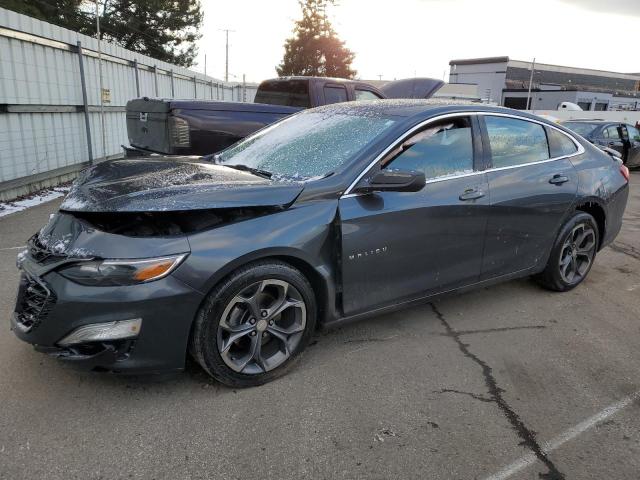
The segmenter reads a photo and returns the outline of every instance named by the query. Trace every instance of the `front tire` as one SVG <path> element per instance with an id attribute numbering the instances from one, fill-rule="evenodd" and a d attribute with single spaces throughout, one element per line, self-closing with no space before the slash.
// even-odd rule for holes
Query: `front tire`
<path id="1" fill-rule="evenodd" d="M 222 281 L 208 296 L 196 317 L 190 345 L 191 353 L 205 371 L 218 381 L 233 387 L 245 387 L 261 385 L 282 375 L 292 368 L 309 342 L 316 325 L 316 302 L 312 287 L 302 273 L 287 263 L 275 260 L 257 262 L 241 268 Z"/>
<path id="2" fill-rule="evenodd" d="M 535 277 L 539 284 L 550 290 L 563 292 L 573 289 L 586 278 L 594 262 L 599 241 L 599 232 L 595 220 L 590 214 L 583 212 L 578 212 L 565 223 L 560 232 L 553 247 L 544 271 Z"/>

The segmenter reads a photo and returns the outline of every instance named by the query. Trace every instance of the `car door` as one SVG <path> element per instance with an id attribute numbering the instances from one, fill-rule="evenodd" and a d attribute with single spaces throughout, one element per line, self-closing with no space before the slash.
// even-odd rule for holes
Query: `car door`
<path id="1" fill-rule="evenodd" d="M 621 135 L 621 124 L 612 124 L 607 126 L 603 130 L 603 134 L 605 142 L 607 147 L 611 148 L 617 151 L 622 155 L 625 160 L 625 145 L 623 139 Z"/>
<path id="2" fill-rule="evenodd" d="M 498 277 L 531 268 L 545 260 L 562 221 L 575 199 L 578 185 L 577 174 L 569 158 L 579 153 L 581 147 L 564 132 L 527 119 L 513 116 L 499 116 L 491 114 L 483 116 L 483 147 L 488 156 L 489 163 L 487 173 L 491 199 L 491 203 L 488 215 L 486 242 L 481 276 L 482 280 Z"/>
<path id="3" fill-rule="evenodd" d="M 635 127 L 630 125 L 626 125 L 623 127 L 626 132 L 626 138 L 628 141 L 628 146 L 626 164 L 631 167 L 640 166 L 640 131 Z"/>
<path id="4" fill-rule="evenodd" d="M 380 169 L 417 170 L 425 173 L 427 184 L 419 192 L 403 192 L 381 191 L 362 194 L 346 194 L 338 201 L 341 226 L 343 306 L 345 314 L 352 314 L 394 302 L 398 302 L 474 283 L 480 274 L 483 244 L 489 195 L 485 172 L 477 171 L 480 145 L 478 121 L 468 114 L 431 123 L 403 143 L 406 147 L 402 152 L 397 149 L 371 168 L 364 176 L 361 182 Z"/>

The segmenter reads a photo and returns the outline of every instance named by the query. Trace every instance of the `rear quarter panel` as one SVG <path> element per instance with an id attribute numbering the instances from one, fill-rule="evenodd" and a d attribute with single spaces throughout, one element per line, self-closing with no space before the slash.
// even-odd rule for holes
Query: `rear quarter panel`
<path id="1" fill-rule="evenodd" d="M 620 230 L 622 223 L 622 218 L 627 202 L 629 186 L 620 172 L 621 163 L 588 142 L 583 140 L 581 142 L 585 149 L 585 154 L 570 158 L 578 174 L 577 206 L 592 203 L 599 205 L 605 212 L 605 231 L 604 236 L 601 240 L 601 248 L 612 242 Z"/>

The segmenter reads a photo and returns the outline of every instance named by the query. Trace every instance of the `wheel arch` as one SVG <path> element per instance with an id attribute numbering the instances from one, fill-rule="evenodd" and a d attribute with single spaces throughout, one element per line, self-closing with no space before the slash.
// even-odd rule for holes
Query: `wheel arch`
<path id="1" fill-rule="evenodd" d="M 283 248 L 267 248 L 254 251 L 235 259 L 227 264 L 212 275 L 206 284 L 205 297 L 221 282 L 238 269 L 255 262 L 273 260 L 281 261 L 288 264 L 297 269 L 305 276 L 310 283 L 316 295 L 316 303 L 318 311 L 318 324 L 323 324 L 328 314 L 332 315 L 335 309 L 335 278 L 331 265 L 324 264 L 316 265 L 304 251 L 293 248 L 285 247 Z"/>
<path id="2" fill-rule="evenodd" d="M 606 229 L 606 212 L 602 204 L 594 198 L 582 200 L 577 206 L 575 210 L 579 212 L 584 212 L 590 214 L 594 219 L 598 228 L 599 241 L 598 250 L 602 247 L 603 241 L 605 237 Z"/>

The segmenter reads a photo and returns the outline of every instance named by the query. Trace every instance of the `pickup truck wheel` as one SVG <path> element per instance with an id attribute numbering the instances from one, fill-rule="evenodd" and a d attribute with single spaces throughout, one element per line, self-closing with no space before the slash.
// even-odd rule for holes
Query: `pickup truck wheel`
<path id="1" fill-rule="evenodd" d="M 255 263 L 237 270 L 211 292 L 196 317 L 190 348 L 194 357 L 207 372 L 217 380 L 230 386 L 239 387 L 256 386 L 272 380 L 287 372 L 296 363 L 315 329 L 316 315 L 316 305 L 312 287 L 302 273 L 286 263 L 277 261 Z"/>
<path id="2" fill-rule="evenodd" d="M 565 223 L 556 240 L 544 271 L 536 277 L 537 282 L 548 289 L 563 292 L 573 289 L 585 279 L 594 262 L 599 241 L 598 227 L 593 217 L 589 213 L 578 212 Z"/>

